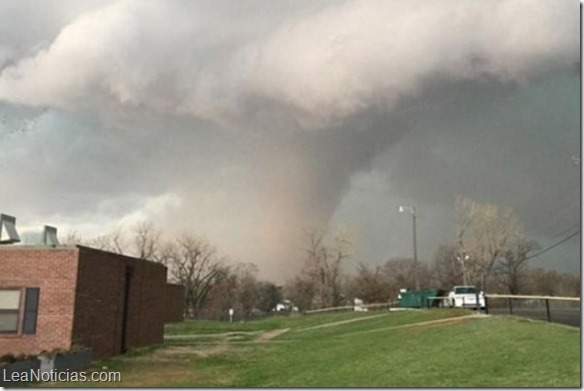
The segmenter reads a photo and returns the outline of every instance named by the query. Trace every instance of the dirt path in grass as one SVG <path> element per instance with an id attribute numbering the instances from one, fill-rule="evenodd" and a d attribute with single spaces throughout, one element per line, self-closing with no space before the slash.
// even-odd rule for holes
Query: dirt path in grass
<path id="1" fill-rule="evenodd" d="M 268 342 L 276 337 L 285 333 L 291 329 L 287 328 L 285 329 L 278 329 L 265 332 L 259 335 L 259 337 L 254 341 L 260 343 L 264 343 Z"/>
<path id="2" fill-rule="evenodd" d="M 289 331 L 290 328 L 265 331 L 246 331 L 230 332 L 211 334 L 199 334 L 169 335 L 165 336 L 166 340 L 199 340 L 200 346 L 207 345 L 224 345 L 220 348 L 225 348 L 225 344 L 244 344 L 265 343 L 270 342 L 277 337 Z M 349 336 L 358 334 L 406 328 L 421 327 L 432 327 L 435 325 L 459 323 L 469 319 L 490 316 L 482 314 L 472 314 L 470 315 L 460 316 L 400 325 L 396 326 L 391 326 L 368 330 L 359 331 L 343 334 L 341 337 Z M 388 313 L 368 316 L 327 323 L 296 330 L 300 332 L 332 327 L 345 324 L 378 318 L 384 316 L 391 315 Z M 246 341 L 237 341 L 238 337 L 245 336 L 252 337 L 257 334 L 256 337 Z M 274 341 L 277 342 L 294 342 L 292 341 Z M 209 350 L 208 346 L 205 350 Z M 211 349 L 217 349 L 217 347 Z"/>
<path id="3" fill-rule="evenodd" d="M 165 335 L 163 339 L 169 340 L 192 339 L 212 340 L 215 339 L 227 339 L 240 336 L 252 336 L 261 333 L 261 331 L 229 331 L 231 332 L 216 333 L 194 334 L 185 334 Z"/>
<path id="4" fill-rule="evenodd" d="M 375 332 L 408 328 L 418 327 L 425 328 L 430 327 L 435 325 L 446 324 L 452 324 L 461 323 L 469 319 L 490 317 L 490 315 L 482 314 L 472 314 L 470 315 L 460 316 L 420 322 L 414 323 L 410 323 L 402 325 L 385 327 L 376 329 L 359 331 L 350 333 L 343 334 L 342 337 L 350 336 L 358 334 L 368 333 Z"/>
<path id="5" fill-rule="evenodd" d="M 340 321 L 332 322 L 306 328 L 301 329 L 298 331 L 305 331 L 318 329 L 322 328 L 333 327 L 339 325 L 356 322 L 359 321 L 367 320 L 376 318 L 389 315 L 389 313 L 384 314 L 374 315 L 370 316 L 357 318 Z"/>
<path id="6" fill-rule="evenodd" d="M 243 344 L 250 343 L 265 343 L 285 333 L 291 329 L 287 328 L 285 329 L 278 329 L 267 331 L 231 332 L 210 334 L 196 334 L 168 335 L 164 338 L 169 341 L 192 341 L 197 340 L 202 345 L 215 345 L 219 343 L 239 343 Z M 239 341 L 238 337 L 256 337 L 246 341 Z"/>

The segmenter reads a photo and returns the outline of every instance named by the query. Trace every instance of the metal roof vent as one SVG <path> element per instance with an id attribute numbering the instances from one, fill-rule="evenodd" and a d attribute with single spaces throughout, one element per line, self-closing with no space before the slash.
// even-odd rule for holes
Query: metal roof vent
<path id="1" fill-rule="evenodd" d="M 42 240 L 44 245 L 55 247 L 59 245 L 59 242 L 57 236 L 57 228 L 51 226 L 45 225 L 43 231 Z"/>
<path id="2" fill-rule="evenodd" d="M 0 244 L 11 244 L 15 243 L 20 242 L 20 238 L 15 227 L 15 221 L 16 221 L 15 217 L 4 214 L 0 214 Z"/>

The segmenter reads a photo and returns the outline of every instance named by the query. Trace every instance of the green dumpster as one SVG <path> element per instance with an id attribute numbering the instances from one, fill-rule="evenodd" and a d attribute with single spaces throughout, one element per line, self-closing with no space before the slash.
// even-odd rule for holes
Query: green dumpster
<path id="1" fill-rule="evenodd" d="M 443 296 L 444 292 L 443 290 L 430 289 L 424 290 L 417 290 L 402 292 L 400 293 L 399 306 L 403 308 L 415 308 L 438 307 L 441 299 L 435 299 L 435 297 Z"/>

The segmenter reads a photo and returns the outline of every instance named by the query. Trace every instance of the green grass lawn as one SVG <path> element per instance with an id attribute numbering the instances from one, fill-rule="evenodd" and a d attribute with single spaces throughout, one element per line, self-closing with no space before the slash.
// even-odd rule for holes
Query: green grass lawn
<path id="1" fill-rule="evenodd" d="M 337 312 L 335 313 L 325 313 L 309 315 L 305 315 L 292 313 L 288 316 L 272 316 L 257 320 L 231 323 L 205 320 L 187 320 L 183 322 L 166 325 L 165 332 L 166 335 L 202 334 L 213 334 L 222 332 L 241 331 L 264 331 L 287 328 L 300 327 L 308 327 L 324 323 L 356 318 L 357 317 L 370 317 L 371 313 L 367 312 L 356 313 L 354 312 Z"/>
<path id="2" fill-rule="evenodd" d="M 461 317 L 472 313 L 462 310 L 425 310 L 396 312 L 340 313 L 273 318 L 234 324 L 203 321 L 189 321 L 167 327 L 165 346 L 136 351 L 131 354 L 97 362 L 98 367 L 107 366 L 108 370 L 121 370 L 123 382 L 111 386 L 266 387 L 477 387 L 580 387 L 580 329 L 506 316 L 479 317 Z M 275 336 L 281 328 L 289 331 Z M 71 386 L 91 385 L 78 383 Z"/>

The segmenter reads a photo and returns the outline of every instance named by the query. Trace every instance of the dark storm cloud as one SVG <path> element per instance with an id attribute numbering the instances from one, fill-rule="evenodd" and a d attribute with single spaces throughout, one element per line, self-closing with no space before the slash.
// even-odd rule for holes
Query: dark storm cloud
<path id="1" fill-rule="evenodd" d="M 565 117 L 545 102 L 571 99 L 573 92 L 556 73 L 572 72 L 578 60 L 578 3 L 565 1 L 411 2 L 383 1 L 339 2 L 179 2 L 120 1 L 65 4 L 49 12 L 46 20 L 34 13 L 17 26 L 9 20 L 11 34 L 0 40 L 0 99 L 7 121 L 0 125 L 0 165 L 11 167 L 0 175 L 11 189 L 0 194 L 0 204 L 31 222 L 48 218 L 95 234 L 116 224 L 153 216 L 172 232 L 187 228 L 205 234 L 236 258 L 256 262 L 273 277 L 295 270 L 296 233 L 309 224 L 326 224 L 353 189 L 351 179 L 374 168 L 385 172 L 377 180 L 389 180 L 391 197 L 411 198 L 442 212 L 455 193 L 466 192 L 481 199 L 508 201 L 504 195 L 513 183 L 513 194 L 532 194 L 538 189 L 535 177 L 543 175 L 552 187 L 562 185 L 547 168 L 549 163 L 527 164 L 532 153 L 541 153 L 543 123 L 566 130 L 558 139 L 573 135 L 574 108 L 570 106 Z M 25 2 L 0 13 L 0 18 L 26 14 L 34 6 Z M 541 203 L 531 202 L 524 212 L 526 220 L 541 210 Z M 529 112 L 530 101 L 548 107 L 551 111 Z M 518 114 L 501 109 L 517 100 Z M 26 132 L 12 133 L 17 123 L 25 123 Z M 481 157 L 484 147 L 492 150 L 492 159 Z M 548 89 L 549 98 L 530 98 Z M 511 161 L 521 169 L 507 170 Z M 347 215 L 348 224 L 360 217 Z M 434 134 L 422 134 L 429 126 Z"/>
<path id="2" fill-rule="evenodd" d="M 453 214 L 455 197 L 460 194 L 479 201 L 514 207 L 520 218 L 526 234 L 536 239 L 545 247 L 577 229 L 580 224 L 580 169 L 571 158 L 579 156 L 580 145 L 579 118 L 579 77 L 568 71 L 551 75 L 522 87 L 489 83 L 466 82 L 456 85 L 438 84 L 425 90 L 427 92 L 420 100 L 407 102 L 412 131 L 375 162 L 375 171 L 391 185 L 389 192 L 397 203 L 400 199 L 416 204 L 421 213 L 426 215 L 420 223 L 420 229 L 424 230 L 421 251 L 425 259 L 430 259 L 435 248 L 441 243 L 455 241 Z M 577 271 L 580 263 L 579 242 L 577 237 L 552 252 L 533 261 L 537 264 L 573 272 Z M 399 224 L 399 217 L 394 214 L 393 219 L 399 225 L 382 227 L 386 236 L 399 238 L 403 244 L 396 239 L 394 255 L 409 255 L 411 251 L 410 237 L 406 235 L 405 223 Z M 380 253 L 391 254 L 387 246 Z"/>
<path id="3" fill-rule="evenodd" d="M 579 90 L 579 76 L 567 73 L 559 73 L 522 88 L 495 83 L 487 84 L 473 82 L 429 88 L 419 104 L 410 101 L 412 107 L 420 107 L 421 111 L 412 114 L 412 126 L 418 131 L 412 135 L 411 150 L 396 151 L 401 165 L 413 168 L 407 172 L 396 170 L 393 180 L 399 180 L 404 190 L 422 195 L 429 195 L 428 189 L 436 189 L 431 197 L 446 201 L 454 191 L 461 193 L 467 192 L 476 196 L 477 192 L 493 190 L 498 194 L 508 193 L 524 199 L 530 194 L 544 189 L 561 192 L 566 190 L 562 187 L 577 178 L 577 170 L 570 170 L 571 157 L 579 154 L 578 110 Z M 417 169 L 427 180 L 407 181 Z"/>

